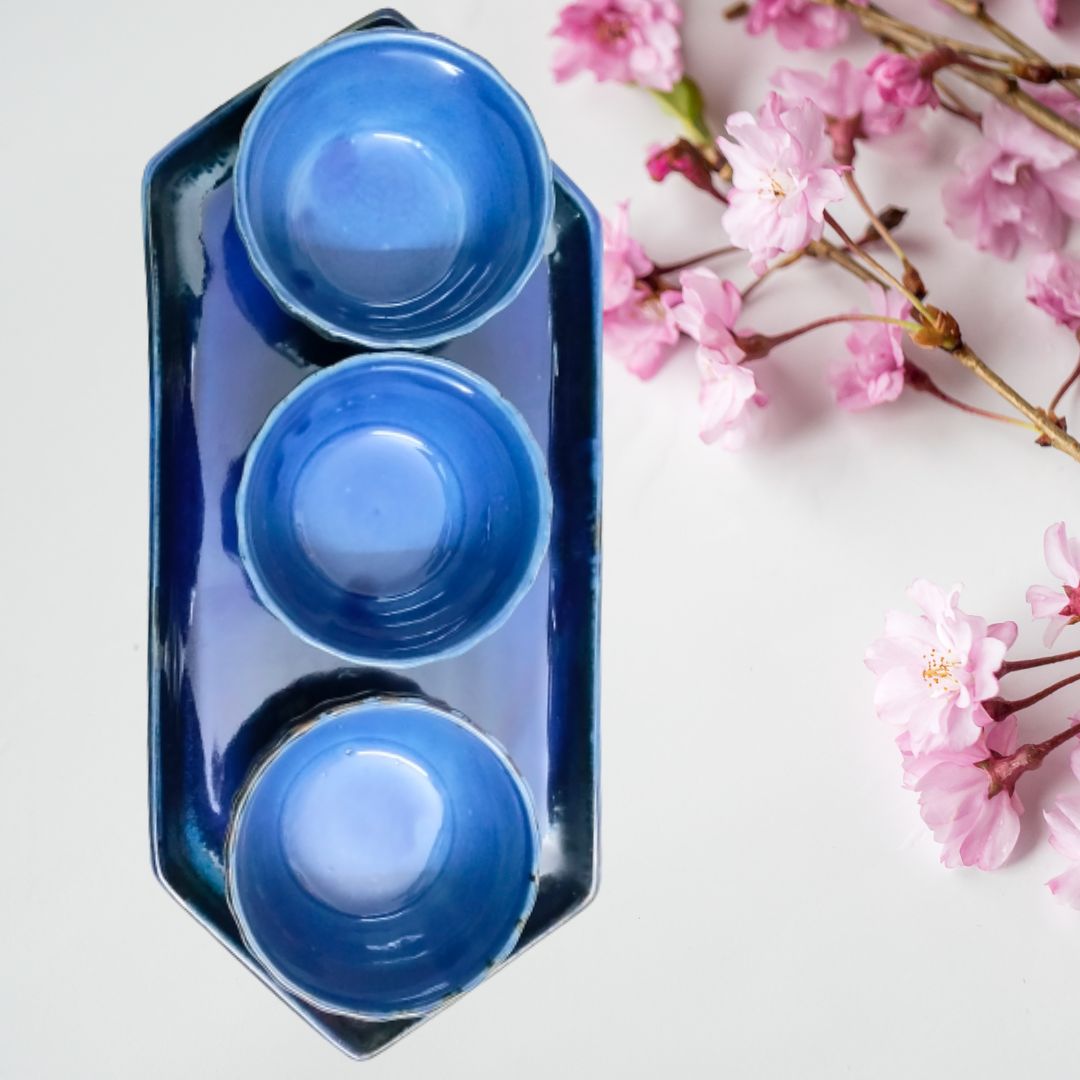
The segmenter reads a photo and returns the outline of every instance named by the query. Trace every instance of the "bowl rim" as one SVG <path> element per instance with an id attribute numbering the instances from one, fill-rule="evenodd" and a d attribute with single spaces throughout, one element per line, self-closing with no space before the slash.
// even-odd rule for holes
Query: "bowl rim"
<path id="1" fill-rule="evenodd" d="M 226 901 L 245 945 L 253 958 L 273 980 L 299 999 L 335 1015 L 376 1022 L 430 1016 L 479 984 L 496 971 L 511 956 L 537 900 L 542 839 L 534 799 L 526 780 L 501 742 L 475 725 L 460 711 L 417 694 L 398 694 L 381 692 L 323 707 L 280 736 L 254 762 L 234 797 L 223 847 Z M 521 801 L 529 827 L 530 854 L 529 869 L 530 876 L 521 911 L 507 938 L 479 973 L 424 1008 L 380 1011 L 358 1011 L 330 1002 L 299 986 L 282 973 L 258 943 L 248 924 L 236 886 L 235 857 L 238 825 L 260 781 L 289 746 L 302 739 L 318 727 L 343 715 L 361 713 L 377 706 L 426 711 L 450 722 L 490 750 L 508 774 Z"/>
<path id="2" fill-rule="evenodd" d="M 245 574 L 262 605 L 300 639 L 325 652 L 359 664 L 398 669 L 413 667 L 462 655 L 498 630 L 509 618 L 535 582 L 548 551 L 552 529 L 553 499 L 546 458 L 522 413 L 491 383 L 476 373 L 444 358 L 396 350 L 355 355 L 308 375 L 271 409 L 246 451 L 235 501 L 239 558 Z M 336 648 L 303 627 L 277 602 L 264 581 L 250 543 L 248 503 L 253 468 L 265 443 L 287 410 L 297 401 L 319 391 L 323 385 L 354 370 L 374 370 L 390 361 L 404 366 L 414 374 L 426 375 L 438 371 L 466 384 L 474 392 L 489 401 L 519 441 L 524 451 L 538 494 L 538 526 L 533 537 L 529 557 L 515 587 L 492 615 L 455 643 L 404 657 L 388 657 Z"/>
<path id="3" fill-rule="evenodd" d="M 509 305 L 518 296 L 542 260 L 554 214 L 554 176 L 552 163 L 536 120 L 521 94 L 483 57 L 444 37 L 422 31 L 384 28 L 341 35 L 300 55 L 271 80 L 242 126 L 234 170 L 234 206 L 237 229 L 256 274 L 288 313 L 329 338 L 374 348 L 428 348 L 471 333 Z M 373 335 L 349 330 L 313 312 L 279 277 L 261 251 L 252 226 L 248 194 L 251 166 L 251 147 L 265 116 L 295 78 L 329 56 L 345 51 L 381 48 L 389 44 L 406 44 L 421 51 L 443 54 L 477 70 L 500 88 L 511 108 L 519 114 L 526 139 L 535 151 L 541 174 L 542 203 L 537 219 L 537 231 L 531 250 L 516 276 L 492 302 L 468 320 L 439 333 L 420 335 L 397 334 Z"/>

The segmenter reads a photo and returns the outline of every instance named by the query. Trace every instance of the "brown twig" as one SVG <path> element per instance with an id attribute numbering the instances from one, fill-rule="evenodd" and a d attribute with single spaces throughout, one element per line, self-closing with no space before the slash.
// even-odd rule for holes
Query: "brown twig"
<path id="1" fill-rule="evenodd" d="M 1080 129 L 1021 89 L 1016 78 L 1010 74 L 956 67 L 955 72 L 959 77 L 981 88 L 1007 106 L 1076 149 L 1080 149 Z M 814 2 L 842 10 L 854 16 L 867 32 L 888 43 L 900 44 L 914 50 L 927 51 L 943 45 L 972 56 L 986 56 L 989 50 L 927 31 L 897 18 L 874 4 L 862 7 L 850 0 L 814 0 Z"/>
<path id="2" fill-rule="evenodd" d="M 1014 700 L 1006 700 L 999 697 L 984 702 L 984 707 L 987 713 L 995 720 L 1000 720 L 1035 705 L 1061 690 L 1080 681 L 1080 671 L 1062 679 L 1041 690 L 1022 699 Z"/>
<path id="3" fill-rule="evenodd" d="M 1002 24 L 988 12 L 981 0 L 943 0 L 962 15 L 971 20 L 1006 45 L 1019 56 L 1044 64 L 1049 64 L 1048 59 Z M 1080 98 L 1080 88 L 1071 79 L 1060 80 L 1062 86 L 1075 96 Z"/>
<path id="4" fill-rule="evenodd" d="M 1027 419 L 1039 431 L 1041 439 L 1080 463 L 1080 443 L 1057 425 L 1047 411 L 1032 405 L 994 371 L 965 343 L 961 342 L 956 348 L 946 350 L 960 363 L 978 377 Z"/>
<path id="5" fill-rule="evenodd" d="M 1047 410 L 1050 415 L 1056 418 L 1056 409 L 1065 394 L 1070 388 L 1080 377 L 1080 361 L 1079 361 L 1070 374 L 1063 382 L 1052 398 Z"/>
<path id="6" fill-rule="evenodd" d="M 982 88 L 1004 104 L 1023 115 L 1039 127 L 1052 134 L 1073 148 L 1080 150 L 1080 129 L 1020 88 L 1015 78 L 991 74 L 960 67 L 956 73 L 961 78 Z"/>
<path id="7" fill-rule="evenodd" d="M 969 414 L 997 422 L 1005 423 L 1034 430 L 1034 426 L 1024 420 L 981 408 L 959 400 L 941 389 L 925 369 L 905 358 L 904 367 L 904 379 L 905 385 L 916 391 L 923 392 L 952 407 Z"/>
<path id="8" fill-rule="evenodd" d="M 891 286 L 907 298 L 914 308 L 927 318 L 932 318 L 932 312 L 917 295 L 863 248 L 859 246 L 829 212 L 825 211 L 823 215 L 824 220 L 837 234 L 851 253 L 872 269 L 876 275 L 884 278 Z"/>
<path id="9" fill-rule="evenodd" d="M 926 294 L 920 275 L 899 243 L 893 236 L 890 228 L 875 211 L 855 178 L 854 171 L 850 169 L 843 178 L 860 207 L 866 215 L 872 228 L 900 262 L 903 269 L 903 285 L 921 299 Z"/>
<path id="10" fill-rule="evenodd" d="M 874 273 L 864 267 L 845 251 L 828 241 L 822 239 L 810 243 L 806 249 L 807 254 L 815 258 L 830 261 L 854 276 L 867 283 L 874 283 L 884 289 L 888 289 L 888 284 Z"/>
<path id="11" fill-rule="evenodd" d="M 935 77 L 934 84 L 939 96 L 941 107 L 952 114 L 981 128 L 981 115 L 973 109 L 946 83 L 939 77 Z"/>
<path id="12" fill-rule="evenodd" d="M 727 245 L 670 264 L 660 265 L 655 265 L 649 277 L 658 277 L 681 270 L 712 259 L 742 250 L 731 245 Z"/>
<path id="13" fill-rule="evenodd" d="M 1080 658 L 1080 650 L 1074 650 L 1068 652 L 1025 660 L 1005 661 L 998 670 L 997 675 L 1000 677 L 1015 671 L 1028 670 L 1056 663 Z"/>
<path id="14" fill-rule="evenodd" d="M 909 331 L 916 329 L 916 325 L 908 321 L 874 313 L 846 312 L 819 318 L 776 335 L 762 334 L 748 334 L 738 336 L 738 342 L 747 355 L 747 360 L 754 360 L 767 356 L 772 349 L 820 328 L 841 324 L 856 323 L 870 323 L 896 326 Z"/>

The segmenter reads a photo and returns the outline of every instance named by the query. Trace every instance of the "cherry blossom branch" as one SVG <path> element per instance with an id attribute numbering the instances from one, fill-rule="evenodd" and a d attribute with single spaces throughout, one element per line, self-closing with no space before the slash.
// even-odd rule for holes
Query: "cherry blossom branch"
<path id="1" fill-rule="evenodd" d="M 1019 59 L 1015 55 L 986 47 L 923 28 L 891 14 L 875 4 L 863 6 L 848 0 L 814 0 L 825 5 L 839 8 L 857 16 L 865 28 L 884 40 L 894 38 L 910 46 L 921 45 L 949 50 L 967 57 L 982 59 L 1006 68 L 1003 74 L 1017 76 L 1033 82 L 1047 82 L 1075 78 L 1076 71 L 1073 65 L 1055 65 L 1044 58 L 1029 54 Z"/>
<path id="2" fill-rule="evenodd" d="M 855 17 L 867 32 L 887 43 L 897 44 L 924 51 L 943 45 L 968 55 L 990 59 L 999 58 L 1005 54 L 985 55 L 994 51 L 927 31 L 897 18 L 874 4 L 863 7 L 851 0 L 813 0 L 813 2 L 842 10 Z M 1020 88 L 1015 75 L 960 67 L 955 70 L 958 76 L 978 86 L 1014 110 L 1076 149 L 1080 149 L 1080 129 Z M 1028 76 L 1040 76 L 1045 81 L 1056 74 L 1070 79 L 1074 74 L 1050 65 L 1050 70 L 1036 71 L 1028 70 L 1013 60 L 1010 68 Z"/>
<path id="3" fill-rule="evenodd" d="M 1051 695 L 1068 686 L 1080 681 L 1080 671 L 1072 675 L 1062 679 L 1039 691 L 1022 699 L 1010 701 L 998 697 L 984 702 L 984 707 L 989 715 L 996 721 L 1024 710 L 1044 700 Z"/>
<path id="4" fill-rule="evenodd" d="M 1047 58 L 1002 24 L 987 11 L 982 0 L 943 0 L 952 8 L 984 29 L 1019 55 L 1030 60 L 1049 65 Z M 1075 96 L 1080 97 L 1080 87 L 1070 80 L 1061 80 L 1062 85 Z"/>
<path id="5" fill-rule="evenodd" d="M 1052 417 L 1056 417 L 1056 409 L 1065 394 L 1070 388 L 1080 377 L 1080 362 L 1079 360 L 1070 374 L 1063 382 L 1054 395 L 1049 404 L 1047 410 Z"/>
<path id="6" fill-rule="evenodd" d="M 988 74 L 966 68 L 957 69 L 958 76 L 981 87 L 1004 104 L 1023 115 L 1037 125 L 1075 149 L 1080 149 L 1080 129 L 1060 115 L 1019 88 L 1015 79 L 997 75 Z"/>
<path id="7" fill-rule="evenodd" d="M 962 340 L 959 328 L 952 316 L 926 304 L 851 238 L 830 213 L 825 210 L 824 219 L 837 233 L 854 256 L 861 259 L 911 302 L 924 321 L 911 334 L 913 341 L 923 347 L 941 348 L 984 382 L 1027 420 L 1027 426 L 1039 433 L 1039 444 L 1052 446 L 1080 463 L 1080 442 L 1068 435 L 1049 412 L 1032 404 L 993 370 Z M 950 403 L 974 414 L 993 418 L 1001 416 L 950 399 Z"/>
<path id="8" fill-rule="evenodd" d="M 876 213 L 856 180 L 853 170 L 848 170 L 844 175 L 844 180 L 860 207 L 867 216 L 873 228 L 901 263 L 904 273 L 903 282 L 913 295 L 921 297 L 925 295 L 925 289 L 920 275 L 897 240 L 893 237 L 892 232 Z"/>
<path id="9" fill-rule="evenodd" d="M 876 284 L 883 289 L 888 289 L 888 284 L 857 262 L 845 251 L 823 239 L 819 239 L 777 260 L 742 290 L 741 295 L 744 301 L 773 273 L 793 265 L 805 257 L 834 262 L 838 266 L 864 282 Z M 908 212 L 897 207 L 889 206 L 884 209 L 879 216 L 883 221 L 894 221 L 898 226 Z M 855 243 L 859 247 L 863 247 L 881 238 L 874 228 L 868 228 L 865 234 Z"/>
<path id="10" fill-rule="evenodd" d="M 746 353 L 746 360 L 750 361 L 764 357 L 774 348 L 812 331 L 827 326 L 844 323 L 867 322 L 880 323 L 898 326 L 910 332 L 918 331 L 921 327 L 916 323 L 887 316 L 869 313 L 842 313 L 820 318 L 783 333 L 775 335 L 755 334 L 737 335 L 737 340 L 740 346 Z"/>
<path id="11" fill-rule="evenodd" d="M 879 262 L 866 252 L 864 248 L 857 244 L 829 212 L 825 211 L 822 218 L 840 237 L 851 252 L 863 261 L 879 275 L 884 278 L 899 292 L 907 298 L 912 305 L 916 309 L 927 318 L 932 318 L 932 312 L 923 302 L 921 298 L 917 296 Z"/>
<path id="12" fill-rule="evenodd" d="M 1054 421 L 1047 411 L 1032 405 L 994 371 L 968 346 L 961 341 L 950 348 L 948 343 L 939 345 L 965 367 L 977 376 L 1031 422 L 1040 434 L 1040 440 L 1064 453 L 1075 461 L 1080 462 L 1080 444 Z"/>
<path id="13" fill-rule="evenodd" d="M 953 397 L 939 387 L 925 370 L 906 358 L 904 367 L 905 385 L 916 391 L 926 393 L 943 403 L 969 414 L 991 420 L 1021 427 L 1033 431 L 1038 431 L 1033 425 L 1026 421 L 965 403 Z"/>
<path id="14" fill-rule="evenodd" d="M 848 170 L 844 175 L 844 180 L 868 218 L 874 230 L 901 262 L 906 266 L 910 265 L 906 254 L 897 241 L 892 237 L 891 232 L 882 221 L 866 198 L 855 178 L 853 170 Z M 867 242 L 864 238 L 859 246 Z"/>
<path id="15" fill-rule="evenodd" d="M 1055 749 L 1080 734 L 1080 722 L 1073 725 L 1054 736 L 1040 743 L 1024 745 L 1008 756 L 997 755 L 976 764 L 986 771 L 989 777 L 988 798 L 992 798 L 1004 790 L 1011 794 L 1019 777 L 1025 772 L 1038 768 L 1047 755 Z"/>
<path id="16" fill-rule="evenodd" d="M 1025 660 L 1005 661 L 997 671 L 998 678 L 1016 671 L 1028 670 L 1052 664 L 1080 658 L 1080 649 L 1067 652 Z"/>
<path id="17" fill-rule="evenodd" d="M 925 321 L 918 332 L 911 335 L 914 342 L 922 346 L 943 349 L 984 382 L 1024 416 L 1039 434 L 1041 443 L 1053 446 L 1080 463 L 1080 442 L 1067 434 L 1050 413 L 1031 404 L 982 360 L 961 338 L 959 327 L 951 315 L 926 305 L 879 263 L 855 243 L 829 212 L 825 211 L 824 220 L 840 235 L 851 251 L 867 262 L 913 304 Z"/>
<path id="18" fill-rule="evenodd" d="M 981 115 L 973 109 L 945 82 L 939 78 L 935 76 L 934 85 L 939 95 L 941 107 L 948 112 L 976 126 L 981 128 Z"/>
<path id="19" fill-rule="evenodd" d="M 1015 62 L 1015 57 L 999 50 L 990 49 L 934 32 L 927 31 L 891 16 L 895 25 L 934 42 L 935 46 L 966 56 L 975 57 L 1007 66 Z"/>
<path id="20" fill-rule="evenodd" d="M 856 244 L 827 210 L 823 218 L 842 238 L 852 252 L 866 261 L 912 303 L 925 321 L 918 332 L 912 334 L 913 341 L 923 347 L 939 348 L 948 353 L 985 383 L 1022 415 L 1039 434 L 1040 443 L 1052 446 L 1080 463 L 1080 443 L 1062 429 L 1048 411 L 1034 406 L 984 362 L 972 348 L 962 341 L 958 325 L 951 315 L 926 305 L 874 259 Z"/>
<path id="21" fill-rule="evenodd" d="M 874 273 L 864 267 L 843 249 L 823 239 L 809 243 L 805 250 L 808 255 L 815 258 L 831 261 L 854 276 L 867 283 L 872 282 L 878 285 L 884 289 L 888 289 L 888 284 Z"/>
<path id="22" fill-rule="evenodd" d="M 988 31 L 1018 54 L 1033 59 L 1042 60 L 1043 58 L 1030 46 L 992 17 L 986 10 L 981 0 L 942 0 L 949 6 L 965 17 L 970 19 Z"/>
<path id="23" fill-rule="evenodd" d="M 714 258 L 734 253 L 742 250 L 731 245 L 727 245 L 670 264 L 660 265 L 655 265 L 649 277 L 658 277 L 685 269 Z"/>

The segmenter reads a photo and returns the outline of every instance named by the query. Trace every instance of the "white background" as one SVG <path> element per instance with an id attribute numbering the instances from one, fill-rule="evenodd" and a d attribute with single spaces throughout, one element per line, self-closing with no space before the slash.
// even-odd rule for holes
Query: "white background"
<path id="1" fill-rule="evenodd" d="M 761 366 L 774 402 L 766 444 L 735 458 L 700 445 L 695 434 L 695 373 L 687 352 L 649 385 L 607 366 L 603 686 L 603 885 L 594 906 L 487 984 L 368 1065 L 352 1064 L 302 1023 L 164 894 L 150 873 L 144 789 L 147 391 L 139 185 L 144 162 L 178 132 L 278 64 L 365 13 L 356 1 L 6 4 L 0 38 L 0 275 L 4 379 L 1 395 L 3 721 L 0 730 L 0 1076 L 7 1080 L 364 1077 L 909 1077 L 1073 1076 L 1080 915 L 1056 906 L 1043 884 L 1060 862 L 1047 847 L 1039 806 L 1069 782 L 1065 760 L 1053 761 L 1019 788 L 1030 809 L 1014 863 L 996 874 L 943 870 L 900 779 L 890 735 L 873 717 L 862 651 L 913 577 L 966 581 L 969 610 L 1024 621 L 1024 589 L 1042 578 L 1041 531 L 1063 517 L 1080 531 L 1079 466 L 1013 432 L 915 396 L 870 415 L 844 416 L 830 403 L 823 372 L 842 350 L 842 328 L 801 340 Z M 603 209 L 631 195 L 638 233 L 661 262 L 722 242 L 714 203 L 674 178 L 654 186 L 641 168 L 644 147 L 672 130 L 646 95 L 584 79 L 556 88 L 548 74 L 555 0 L 411 0 L 406 15 L 487 55 L 528 97 L 556 158 Z M 928 160 L 866 153 L 863 180 L 874 201 L 906 204 L 915 212 L 903 229 L 938 302 L 955 312 L 972 344 L 1033 396 L 1045 400 L 1074 359 L 1075 342 L 1021 300 L 1022 264 L 1003 266 L 944 235 L 938 188 L 958 143 L 975 135 L 941 117 L 931 124 Z M 688 64 L 707 89 L 714 119 L 759 102 L 778 50 L 720 21 L 720 0 L 687 3 Z M 747 324 L 769 331 L 862 302 L 859 288 L 837 272 L 811 266 L 776 277 L 749 306 Z M 1033 712 L 1028 729 L 1049 733 L 1080 703 L 1080 691 Z M 936 355 L 925 360 L 955 391 L 992 402 Z M 1048 45 L 1025 0 L 995 6 Z M 1039 635 L 1026 625 L 1017 653 L 1031 653 Z M 1077 35 L 1064 34 L 1056 51 L 1076 57 Z M 824 66 L 822 55 L 798 54 L 795 66 Z M 745 281 L 738 259 L 724 268 Z"/>

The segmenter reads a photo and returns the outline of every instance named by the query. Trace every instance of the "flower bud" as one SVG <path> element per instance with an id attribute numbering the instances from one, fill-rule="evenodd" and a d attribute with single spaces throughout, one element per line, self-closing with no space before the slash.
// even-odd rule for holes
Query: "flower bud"
<path id="1" fill-rule="evenodd" d="M 716 194 L 712 179 L 712 171 L 708 162 L 700 150 L 687 139 L 681 138 L 667 146 L 655 146 L 651 148 L 646 163 L 647 170 L 654 181 L 663 181 L 672 171 L 681 174 L 695 186 L 711 194 Z"/>

